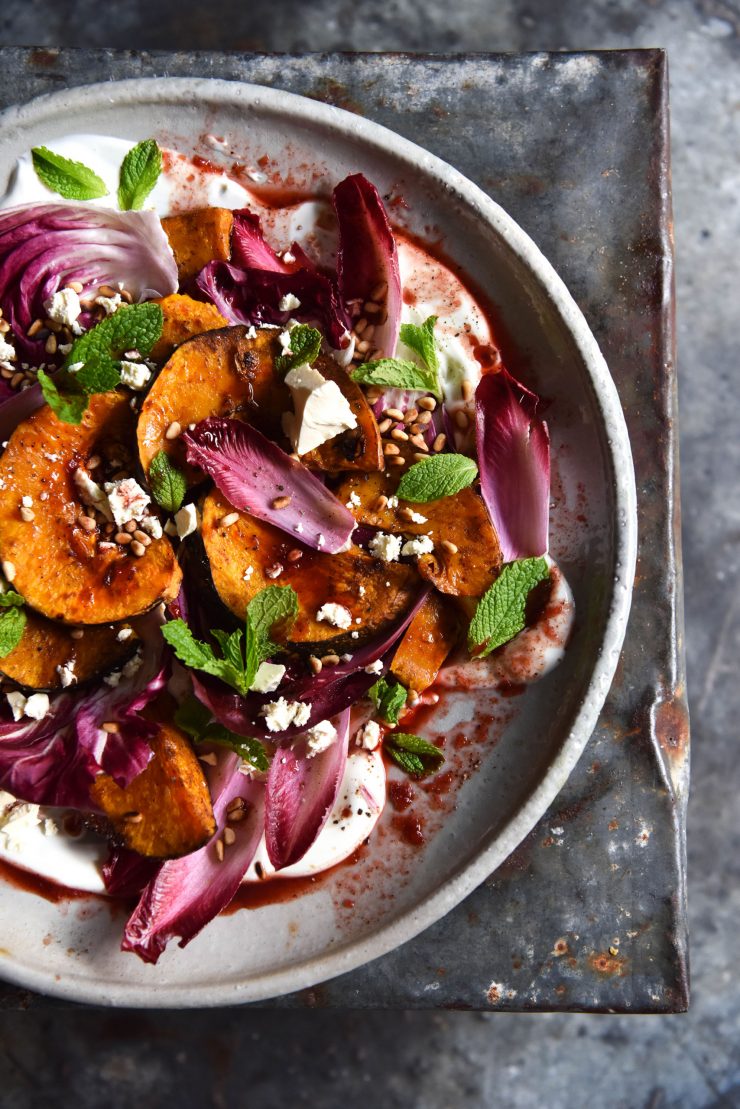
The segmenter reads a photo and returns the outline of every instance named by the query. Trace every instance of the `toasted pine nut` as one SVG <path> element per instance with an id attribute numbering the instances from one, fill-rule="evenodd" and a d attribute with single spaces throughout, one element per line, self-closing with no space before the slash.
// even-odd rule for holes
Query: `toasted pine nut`
<path id="1" fill-rule="evenodd" d="M 320 673 L 323 665 L 321 660 L 317 657 L 312 654 L 309 658 L 309 664 L 311 669 L 314 674 Z"/>
<path id="2" fill-rule="evenodd" d="M 403 421 L 404 413 L 400 410 L 396 408 L 389 408 L 384 413 L 385 417 L 398 421 Z"/>
<path id="3" fill-rule="evenodd" d="M 391 432 L 391 438 L 398 441 L 408 441 L 409 437 L 407 433 L 399 428 L 394 428 Z"/>
<path id="4" fill-rule="evenodd" d="M 285 495 L 275 498 L 272 503 L 272 507 L 276 509 L 281 509 L 285 508 L 289 506 L 291 502 L 291 495 Z"/>
<path id="5" fill-rule="evenodd" d="M 458 553 L 458 546 L 452 542 L 444 538 L 441 543 L 442 548 L 450 554 L 454 554 Z"/>
<path id="6" fill-rule="evenodd" d="M 21 519 L 25 522 L 32 522 L 35 518 L 35 514 L 32 508 L 22 506 L 20 509 L 20 513 Z"/>
<path id="7" fill-rule="evenodd" d="M 143 557 L 146 552 L 146 548 L 140 541 L 135 540 L 130 543 L 131 552 L 137 557 Z"/>
<path id="8" fill-rule="evenodd" d="M 381 435 L 384 435 L 392 426 L 393 422 L 390 418 L 386 418 L 381 421 L 378 426 Z"/>
<path id="9" fill-rule="evenodd" d="M 465 380 L 462 382 L 461 389 L 462 397 L 465 402 L 470 401 L 473 397 L 475 393 L 475 386 L 469 380 Z"/>
<path id="10" fill-rule="evenodd" d="M 394 456 L 400 454 L 400 449 L 395 443 L 389 442 L 385 442 L 383 446 L 383 451 L 386 456 Z"/>
<path id="11" fill-rule="evenodd" d="M 374 503 L 373 506 L 373 510 L 377 512 L 381 511 L 388 506 L 388 499 L 385 495 L 380 495 Z"/>
<path id="12" fill-rule="evenodd" d="M 177 421 L 173 421 L 166 430 L 165 434 L 165 438 L 171 441 L 179 437 L 181 433 L 181 425 Z"/>
<path id="13" fill-rule="evenodd" d="M 232 512 L 221 517 L 219 524 L 223 527 L 229 527 L 236 523 L 239 519 L 239 512 Z"/>
<path id="14" fill-rule="evenodd" d="M 458 410 L 455 414 L 454 421 L 457 427 L 461 430 L 467 430 L 469 423 L 468 415 L 463 410 Z"/>
<path id="15" fill-rule="evenodd" d="M 236 837 L 234 830 L 228 827 L 224 829 L 223 836 L 223 841 L 225 846 L 230 846 L 234 844 Z"/>
<path id="16" fill-rule="evenodd" d="M 429 412 L 435 411 L 437 404 L 436 400 L 433 397 L 425 396 L 418 399 L 417 406 Z"/>
<path id="17" fill-rule="evenodd" d="M 119 732 L 120 728 L 119 724 L 113 720 L 108 722 L 104 722 L 101 727 L 104 732 L 111 734 L 115 734 Z"/>
<path id="18" fill-rule="evenodd" d="M 418 434 L 411 436 L 411 443 L 415 446 L 421 451 L 428 452 L 428 447 L 425 440 L 421 434 Z"/>
<path id="19" fill-rule="evenodd" d="M 444 433 L 440 433 L 435 439 L 433 445 L 433 452 L 439 452 L 443 450 L 445 446 L 447 441 L 447 437 Z"/>

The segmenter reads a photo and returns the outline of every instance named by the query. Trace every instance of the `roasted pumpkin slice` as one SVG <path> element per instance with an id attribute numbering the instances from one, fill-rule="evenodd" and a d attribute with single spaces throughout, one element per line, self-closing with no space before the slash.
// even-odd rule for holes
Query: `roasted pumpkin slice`
<path id="1" fill-rule="evenodd" d="M 91 787 L 91 801 L 104 812 L 112 828 L 114 837 L 119 843 L 143 856 L 163 859 L 180 857 L 199 849 L 213 837 L 216 829 L 209 789 L 200 763 L 187 737 L 172 724 L 160 722 L 158 733 L 150 742 L 154 754 L 146 769 L 125 788 L 120 787 L 110 775 L 100 774 Z"/>
<path id="2" fill-rule="evenodd" d="M 344 432 L 323 444 L 318 448 L 302 456 L 302 460 L 309 468 L 327 472 L 350 471 L 380 471 L 384 465 L 382 441 L 376 418 L 362 390 L 335 361 L 327 356 L 316 360 L 315 367 L 327 379 L 335 382 L 348 402 L 357 422 L 356 428 Z"/>
<path id="3" fill-rule="evenodd" d="M 406 687 L 420 693 L 433 683 L 446 658 L 459 639 L 460 624 L 458 614 L 452 602 L 437 593 L 430 593 L 416 613 L 399 644 L 390 666 L 391 673 Z"/>
<path id="4" fill-rule="evenodd" d="M 214 305 L 196 300 L 189 296 L 180 294 L 173 294 L 157 301 L 163 313 L 163 328 L 161 336 L 151 351 L 151 357 L 158 362 L 165 362 L 177 347 L 186 340 L 206 332 L 228 326 L 228 322 Z"/>
<path id="5" fill-rule="evenodd" d="M 215 587 L 222 601 L 242 621 L 249 601 L 261 590 L 271 585 L 290 585 L 295 589 L 298 600 L 298 616 L 287 637 L 286 645 L 325 653 L 351 651 L 362 641 L 386 632 L 410 607 L 418 591 L 418 577 L 411 566 L 381 563 L 354 546 L 347 552 L 331 555 L 302 548 L 282 531 L 243 512 L 237 522 L 227 527 L 220 521 L 235 510 L 228 500 L 217 490 L 204 499 L 201 532 Z M 352 624 L 346 628 L 339 628 L 332 623 L 317 618 L 320 609 L 327 603 L 338 604 L 350 612 Z"/>
<path id="6" fill-rule="evenodd" d="M 212 260 L 228 261 L 231 255 L 231 235 L 233 224 L 233 212 L 226 208 L 209 207 L 163 218 L 161 222 L 174 254 L 178 269 L 178 278 L 181 283 L 194 279 L 205 265 Z"/>
<path id="7" fill-rule="evenodd" d="M 128 625 L 102 625 L 76 629 L 49 620 L 26 607 L 26 622 L 22 637 L 17 646 L 0 661 L 0 673 L 25 689 L 55 691 L 64 688 L 62 678 L 66 669 L 75 687 L 119 667 L 133 655 L 139 644 L 139 638 Z"/>
<path id="8" fill-rule="evenodd" d="M 167 432 L 174 423 L 183 429 L 210 416 L 219 415 L 240 418 L 252 424 L 270 438 L 282 437 L 281 416 L 292 405 L 288 387 L 275 378 L 274 358 L 281 353 L 277 329 L 261 329 L 252 339 L 250 328 L 235 326 L 211 331 L 186 341 L 176 349 L 160 373 L 142 405 L 137 431 L 140 458 L 143 469 L 147 474 L 152 458 L 161 450 L 165 450 L 185 472 L 191 485 L 202 479 L 202 473 L 185 463 L 185 450 L 179 439 L 167 439 Z"/>
<path id="9" fill-rule="evenodd" d="M 394 496 L 399 480 L 395 472 L 385 472 L 345 475 L 335 490 L 337 497 L 349 506 L 358 522 L 378 527 L 388 532 L 410 536 L 430 535 L 435 544 L 433 552 L 419 557 L 417 564 L 419 573 L 441 592 L 453 595 L 480 597 L 500 573 L 502 561 L 500 545 L 481 498 L 469 487 L 452 496 L 422 504 L 393 503 L 382 505 L 381 496 L 387 499 Z M 411 511 L 424 518 L 424 522 L 413 522 Z M 453 545 L 454 550 L 443 545 L 443 540 Z M 353 503 L 358 497 L 359 505 Z"/>
<path id="10" fill-rule="evenodd" d="M 30 606 L 51 619 L 71 624 L 110 624 L 144 612 L 161 600 L 173 599 L 179 588 L 181 575 L 170 540 L 165 536 L 152 541 L 140 559 L 114 544 L 99 545 L 99 530 L 85 531 L 78 522 L 84 514 L 73 478 L 75 470 L 94 454 L 108 455 L 117 442 L 127 446 L 133 435 L 133 414 L 125 394 L 113 392 L 92 397 L 80 426 L 60 422 L 47 405 L 17 426 L 0 461 L 0 559 L 11 567 L 12 584 Z M 33 519 L 27 522 L 21 515 L 22 498 L 28 496 L 33 500 Z"/>

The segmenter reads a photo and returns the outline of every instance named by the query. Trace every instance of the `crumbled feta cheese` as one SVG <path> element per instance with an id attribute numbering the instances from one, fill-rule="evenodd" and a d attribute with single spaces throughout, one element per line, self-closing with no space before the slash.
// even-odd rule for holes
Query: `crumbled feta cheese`
<path id="1" fill-rule="evenodd" d="M 371 553 L 375 558 L 386 562 L 390 562 L 398 560 L 400 554 L 402 542 L 401 537 L 382 532 L 378 532 L 369 542 L 368 547 Z"/>
<path id="2" fill-rule="evenodd" d="M 376 721 L 370 720 L 356 733 L 356 744 L 367 750 L 375 750 L 380 743 L 381 731 L 380 727 Z"/>
<path id="3" fill-rule="evenodd" d="M 261 710 L 261 714 L 265 719 L 268 730 L 273 731 L 282 731 L 292 725 L 301 726 L 306 723 L 310 717 L 311 708 L 310 704 L 303 702 L 290 702 L 281 696 L 277 701 L 270 702 Z"/>
<path id="4" fill-rule="evenodd" d="M 144 389 L 151 377 L 151 372 L 148 366 L 142 362 L 135 362 L 123 360 L 121 363 L 121 383 L 131 389 L 138 390 Z"/>
<path id="5" fill-rule="evenodd" d="M 49 711 L 50 703 L 48 695 L 44 693 L 35 693 L 27 698 L 24 711 L 25 716 L 37 720 L 43 719 Z"/>
<path id="6" fill-rule="evenodd" d="M 329 720 L 323 720 L 311 727 L 306 733 L 308 750 L 308 757 L 310 758 L 328 749 L 336 741 L 337 735 L 337 731 Z"/>
<path id="7" fill-rule="evenodd" d="M 6 791 L 0 791 L 0 841 L 7 850 L 18 851 L 24 847 L 28 833 L 39 827 L 44 835 L 58 834 L 59 829 L 53 820 L 43 813 L 38 805 L 19 801 Z"/>
<path id="8" fill-rule="evenodd" d="M 74 673 L 75 663 L 73 659 L 71 662 L 57 665 L 56 670 L 59 675 L 62 687 L 66 688 L 77 682 L 77 677 Z"/>
<path id="9" fill-rule="evenodd" d="M 283 354 L 287 354 L 291 353 L 291 338 L 289 329 L 285 329 L 280 334 L 278 338 Z"/>
<path id="10" fill-rule="evenodd" d="M 6 694 L 6 698 L 12 712 L 14 721 L 18 721 L 23 717 L 26 704 L 26 698 L 24 694 L 19 691 L 12 691 Z"/>
<path id="11" fill-rule="evenodd" d="M 373 662 L 369 664 L 365 667 L 365 673 L 370 674 L 380 674 L 383 669 L 383 663 L 381 659 L 378 659 Z"/>
<path id="12" fill-rule="evenodd" d="M 262 662 L 257 671 L 254 679 L 250 688 L 253 692 L 266 693 L 273 692 L 278 688 L 286 671 L 286 666 L 279 664 L 275 664 L 268 662 Z"/>
<path id="13" fill-rule="evenodd" d="M 91 479 L 89 475 L 81 466 L 74 471 L 73 479 L 79 496 L 82 503 L 99 511 L 109 520 L 113 518 L 108 498 L 102 488 Z"/>
<path id="14" fill-rule="evenodd" d="M 118 642 L 123 642 L 127 640 L 131 637 L 133 633 L 133 629 L 129 627 L 124 627 L 118 631 L 116 638 Z"/>
<path id="15" fill-rule="evenodd" d="M 79 295 L 73 288 L 65 287 L 56 292 L 45 302 L 44 309 L 48 318 L 71 329 L 82 312 Z"/>
<path id="16" fill-rule="evenodd" d="M 147 516 L 140 521 L 140 528 L 154 539 L 161 539 L 163 532 L 162 525 L 158 518 L 153 516 Z"/>
<path id="17" fill-rule="evenodd" d="M 350 509 L 353 507 L 357 507 L 361 506 L 361 499 L 357 493 L 353 491 L 350 493 L 350 497 L 346 503 L 346 507 Z"/>
<path id="18" fill-rule="evenodd" d="M 326 622 L 340 629 L 346 629 L 350 627 L 352 622 L 352 613 L 345 607 L 335 603 L 326 603 L 318 611 L 316 618 L 318 622 Z"/>
<path id="19" fill-rule="evenodd" d="M 21 503 L 23 507 L 33 507 L 33 497 L 26 495 L 21 498 Z"/>
<path id="20" fill-rule="evenodd" d="M 196 531 L 198 526 L 198 520 L 196 507 L 191 503 L 180 508 L 174 517 L 178 535 L 181 540 Z"/>
<path id="21" fill-rule="evenodd" d="M 249 565 L 246 569 L 243 575 L 243 580 L 248 582 L 254 573 L 254 569 L 253 565 Z"/>
<path id="22" fill-rule="evenodd" d="M 257 331 L 255 325 L 251 325 L 247 330 L 245 337 L 248 339 L 252 340 L 256 339 L 257 335 Z"/>
<path id="23" fill-rule="evenodd" d="M 0 337 L 0 361 L 5 362 L 12 362 L 16 357 L 16 352 L 14 347 L 1 336 Z"/>
<path id="24" fill-rule="evenodd" d="M 117 292 L 113 297 L 99 296 L 96 297 L 94 303 L 104 309 L 106 316 L 110 316 L 114 314 L 122 304 L 122 298 Z"/>
<path id="25" fill-rule="evenodd" d="M 61 354 L 66 356 L 71 350 L 73 345 L 72 343 L 68 343 L 64 344 L 58 344 L 57 351 Z"/>
<path id="26" fill-rule="evenodd" d="M 294 254 L 286 249 L 282 256 L 282 260 L 287 264 L 291 264 L 295 262 L 296 258 Z"/>
<path id="27" fill-rule="evenodd" d="M 351 634 L 351 638 L 354 639 L 358 639 L 359 637 L 359 632 L 357 631 L 352 631 Z"/>
<path id="28" fill-rule="evenodd" d="M 114 672 L 103 677 L 104 682 L 112 688 L 117 687 L 122 679 L 122 675 L 121 671 L 114 671 Z"/>
<path id="29" fill-rule="evenodd" d="M 122 675 L 127 678 L 134 676 L 136 674 L 143 664 L 143 653 L 139 650 L 131 659 L 126 662 L 122 669 Z"/>
<path id="30" fill-rule="evenodd" d="M 401 550 L 402 556 L 419 556 L 430 553 L 434 550 L 434 543 L 430 536 L 424 535 L 422 536 L 405 542 Z"/>
<path id="31" fill-rule="evenodd" d="M 428 522 L 428 518 L 417 512 L 413 510 L 409 510 L 409 517 L 412 522 L 419 524 L 423 524 Z"/>
<path id="32" fill-rule="evenodd" d="M 360 597 L 364 596 L 366 592 L 366 587 L 365 589 L 364 585 L 359 585 L 358 590 L 358 594 Z"/>
<path id="33" fill-rule="evenodd" d="M 300 522 L 295 525 L 294 530 L 295 532 L 299 534 L 303 533 L 304 527 L 303 529 L 303 524 Z"/>
<path id="34" fill-rule="evenodd" d="M 284 413 L 283 418 L 283 429 L 290 439 L 293 449 L 297 454 L 302 455 L 316 448 L 345 431 L 357 427 L 357 420 L 348 402 L 335 382 L 328 380 L 312 366 L 300 366 L 290 371 L 284 379 L 292 394 L 295 413 Z"/>
<path id="35" fill-rule="evenodd" d="M 279 302 L 278 307 L 280 311 L 290 311 L 298 308 L 302 305 L 300 301 L 293 293 L 288 293 L 282 297 Z"/>
<path id="36" fill-rule="evenodd" d="M 67 372 L 73 374 L 77 373 L 84 367 L 85 363 L 81 361 L 70 364 L 67 368 Z"/>
<path id="37" fill-rule="evenodd" d="M 108 501 L 117 527 L 123 527 L 126 523 L 143 519 L 150 501 L 150 497 L 132 477 L 112 482 L 104 483 L 104 489 L 108 496 Z"/>
<path id="38" fill-rule="evenodd" d="M 317 540 L 317 548 L 320 549 L 325 545 L 325 537 L 323 533 L 319 533 Z"/>
<path id="39" fill-rule="evenodd" d="M 398 497 L 394 495 L 388 498 L 388 502 L 387 507 L 391 509 L 394 509 L 398 507 L 399 503 Z"/>

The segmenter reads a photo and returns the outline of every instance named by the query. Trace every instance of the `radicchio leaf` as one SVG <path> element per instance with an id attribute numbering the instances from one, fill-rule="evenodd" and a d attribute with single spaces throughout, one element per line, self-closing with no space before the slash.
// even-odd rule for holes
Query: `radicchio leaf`
<path id="1" fill-rule="evenodd" d="M 184 947 L 231 902 L 254 856 L 263 834 L 264 820 L 264 784 L 250 780 L 240 772 L 241 759 L 232 753 L 221 753 L 217 764 L 208 776 L 217 828 L 215 835 L 204 847 L 182 858 L 165 862 L 144 890 L 138 905 L 127 923 L 121 949 L 134 952 L 145 962 L 156 963 L 171 938 L 180 937 L 179 947 Z M 217 846 L 225 828 L 227 806 L 237 798 L 242 798 L 246 808 L 246 819 L 229 824 L 236 838 L 223 852 Z"/>
<path id="2" fill-rule="evenodd" d="M 126 897 L 138 896 L 155 875 L 161 864 L 158 860 L 142 856 L 135 852 L 125 848 L 112 848 L 108 857 L 102 865 L 101 870 L 106 889 L 111 896 Z"/>
<path id="3" fill-rule="evenodd" d="M 347 759 L 351 710 L 347 709 L 332 721 L 337 731 L 337 738 L 326 750 L 311 757 L 306 753 L 287 748 L 279 750 L 273 758 L 267 780 L 265 807 L 265 834 L 268 856 L 273 866 L 279 870 L 291 865 L 303 857 L 321 832 L 334 806 L 343 777 Z"/>
<path id="4" fill-rule="evenodd" d="M 254 269 L 278 273 L 289 273 L 296 268 L 295 263 L 289 265 L 282 260 L 264 239 L 259 217 L 248 209 L 234 211 L 231 242 L 231 256 L 234 264 L 246 270 Z"/>
<path id="5" fill-rule="evenodd" d="M 540 399 L 503 369 L 497 373 L 484 374 L 475 394 L 477 447 L 482 496 L 499 537 L 504 562 L 543 555 L 548 549 L 550 470 L 549 435 L 546 423 L 536 416 Z"/>
<path id="6" fill-rule="evenodd" d="M 339 225 L 339 247 L 337 261 L 339 291 L 344 305 L 353 300 L 367 301 L 376 288 L 386 284 L 387 291 L 381 301 L 384 311 L 377 318 L 373 340 L 373 344 L 383 357 L 394 358 L 400 329 L 402 301 L 400 276 L 396 244 L 380 195 L 374 185 L 361 174 L 355 174 L 345 178 L 333 191 L 333 202 Z"/>
<path id="7" fill-rule="evenodd" d="M 19 423 L 26 419 L 45 403 L 40 384 L 36 384 L 20 391 L 10 389 L 6 381 L 0 378 L 0 433 L 0 442 L 6 442 Z"/>
<path id="8" fill-rule="evenodd" d="M 303 465 L 295 461 L 253 427 L 241 421 L 220 417 L 210 417 L 183 435 L 188 461 L 208 474 L 236 509 L 243 510 L 279 528 L 309 547 L 328 553 L 336 553 L 344 547 L 351 536 L 355 521 L 350 511 Z M 285 495 L 290 495 L 290 504 L 284 508 L 273 508 L 273 501 Z"/>
<path id="9" fill-rule="evenodd" d="M 118 211 L 85 204 L 43 203 L 17 206 L 0 212 L 0 305 L 11 327 L 16 348 L 23 358 L 36 363 L 49 361 L 42 339 L 28 338 L 27 331 L 33 320 L 46 317 L 44 303 L 58 290 L 74 281 L 83 284 L 82 298 L 89 297 L 103 285 L 121 282 L 137 301 L 167 295 L 177 290 L 177 267 L 166 235 L 154 211 Z M 92 317 L 82 316 L 81 323 L 92 324 Z"/>

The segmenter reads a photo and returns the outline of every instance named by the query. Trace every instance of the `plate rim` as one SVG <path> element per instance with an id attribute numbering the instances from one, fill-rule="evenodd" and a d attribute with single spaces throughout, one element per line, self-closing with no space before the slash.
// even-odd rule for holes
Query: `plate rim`
<path id="1" fill-rule="evenodd" d="M 175 986 L 152 980 L 151 987 L 101 980 L 62 978 L 0 957 L 0 970 L 8 982 L 52 996 L 87 1003 L 138 1008 L 209 1007 L 266 1000 L 305 989 L 366 964 L 399 947 L 447 914 L 503 863 L 540 820 L 562 788 L 591 737 L 616 671 L 628 622 L 637 550 L 637 509 L 635 477 L 625 418 L 614 381 L 589 325 L 561 277 L 527 233 L 496 201 L 449 163 L 376 121 L 283 89 L 236 80 L 202 77 L 148 77 L 90 84 L 48 93 L 0 112 L 0 144 L 28 123 L 40 124 L 49 114 L 58 119 L 60 109 L 89 107 L 97 96 L 109 106 L 139 106 L 143 101 L 199 107 L 206 98 L 222 106 L 253 108 L 322 125 L 440 180 L 446 189 L 493 229 L 544 292 L 550 306 L 566 330 L 587 373 L 603 429 L 607 431 L 606 456 L 611 472 L 614 512 L 613 577 L 609 607 L 599 651 L 571 727 L 541 779 L 505 827 L 424 902 L 364 936 L 305 960 L 296 966 L 262 972 L 236 982 Z"/>

